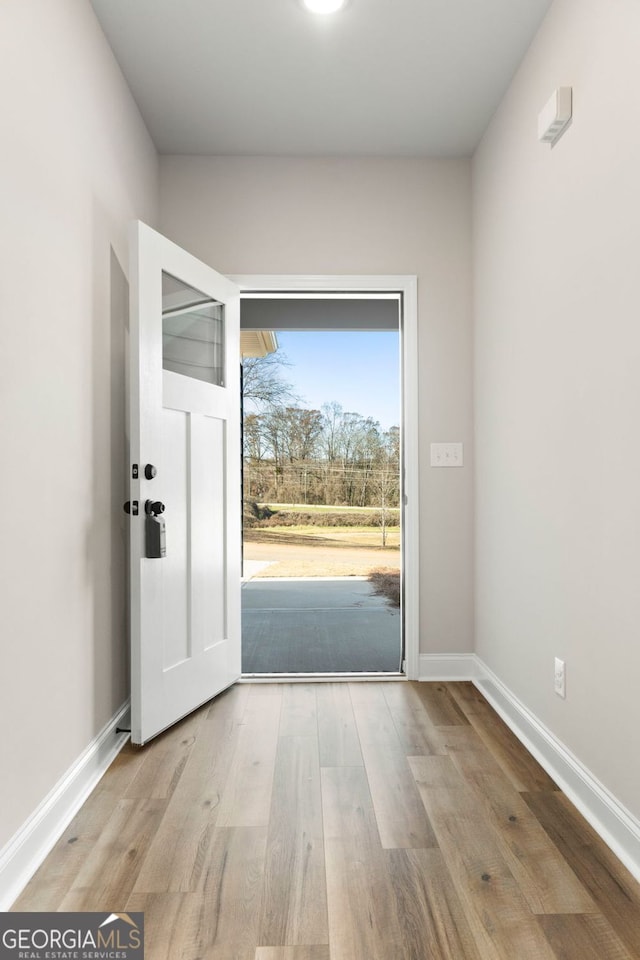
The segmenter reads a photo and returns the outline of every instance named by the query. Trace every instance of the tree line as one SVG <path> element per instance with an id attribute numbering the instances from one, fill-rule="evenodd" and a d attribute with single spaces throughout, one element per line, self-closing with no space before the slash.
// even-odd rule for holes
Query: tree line
<path id="1" fill-rule="evenodd" d="M 248 501 L 308 504 L 326 504 L 387 509 L 399 506 L 400 431 L 397 425 L 385 431 L 373 418 L 346 411 L 337 402 L 325 403 L 320 410 L 303 407 L 282 375 L 282 368 L 287 362 L 273 354 L 265 358 L 245 360 L 243 367 L 244 427 L 243 440 L 244 470 L 244 497 Z"/>

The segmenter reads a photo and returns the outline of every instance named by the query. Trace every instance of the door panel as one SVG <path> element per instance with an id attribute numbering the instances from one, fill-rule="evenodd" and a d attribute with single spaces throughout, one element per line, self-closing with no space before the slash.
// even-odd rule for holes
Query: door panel
<path id="1" fill-rule="evenodd" d="M 138 504 L 138 516 L 131 516 L 132 742 L 142 744 L 235 681 L 240 675 L 240 508 L 238 496 L 240 455 L 239 390 L 239 324 L 238 289 L 231 282 L 143 224 L 136 223 L 132 234 L 131 305 L 131 380 L 130 393 L 132 466 L 138 464 L 138 477 L 132 479 L 131 501 Z M 166 556 L 149 557 L 146 538 L 145 504 L 159 501 L 165 505 Z M 155 475 L 144 473 L 146 464 L 154 464 Z"/>
<path id="2" fill-rule="evenodd" d="M 205 651 L 226 636 L 226 602 L 224 589 L 226 548 L 224 536 L 225 528 L 225 518 L 222 506 L 225 498 L 224 472 L 225 464 L 216 458 L 216 451 L 225 449 L 225 431 L 224 422 L 216 418 L 197 415 L 191 415 L 191 433 L 193 454 L 191 478 L 192 482 L 191 499 L 194 515 L 198 517 L 198 522 L 193 529 L 192 540 L 193 569 L 195 578 L 193 614 L 195 635 L 205 637 Z"/>
<path id="3" fill-rule="evenodd" d="M 169 410 L 165 408 L 162 412 L 162 452 L 158 465 L 159 471 L 158 476 L 162 478 L 162 494 L 170 508 L 167 517 L 169 548 L 162 562 L 162 624 L 163 670 L 179 663 L 190 655 L 188 600 L 188 541 L 187 484 L 189 452 L 188 445 L 188 415 L 181 411 Z"/>

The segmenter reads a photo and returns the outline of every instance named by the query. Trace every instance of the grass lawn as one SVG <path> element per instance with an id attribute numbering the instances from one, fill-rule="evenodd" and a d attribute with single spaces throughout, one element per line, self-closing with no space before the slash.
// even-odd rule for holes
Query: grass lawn
<path id="1" fill-rule="evenodd" d="M 267 526 L 246 526 L 244 532 L 244 555 L 246 560 L 271 562 L 257 576 L 295 577 L 368 576 L 373 570 L 390 567 L 398 570 L 400 565 L 400 530 L 397 526 L 387 528 L 386 545 L 383 549 L 380 526 L 320 526 L 309 524 L 272 526 L 270 522 Z M 359 508 L 297 504 L 272 504 L 261 504 L 275 511 L 305 513 L 380 513 L 376 508 Z"/>
<path id="2" fill-rule="evenodd" d="M 346 513 L 380 513 L 380 507 L 360 507 L 308 504 L 259 503 L 259 507 L 267 507 L 276 512 L 331 513 L 345 512 Z M 400 508 L 387 508 L 388 513 L 397 515 Z"/>
<path id="3" fill-rule="evenodd" d="M 309 544 L 317 547 L 320 552 L 323 546 L 354 548 L 382 548 L 382 538 L 380 529 L 373 527 L 323 527 L 298 525 L 300 526 L 272 526 L 261 528 L 246 528 L 244 536 L 245 542 L 260 542 Z M 387 528 L 386 549 L 398 550 L 400 543 L 400 531 L 398 527 Z"/>

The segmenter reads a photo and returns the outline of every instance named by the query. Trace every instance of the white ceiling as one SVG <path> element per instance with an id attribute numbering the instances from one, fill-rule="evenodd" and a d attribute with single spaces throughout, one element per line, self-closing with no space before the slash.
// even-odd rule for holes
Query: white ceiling
<path id="1" fill-rule="evenodd" d="M 552 0 L 351 0 L 341 13 L 323 18 L 304 11 L 297 0 L 91 0 L 160 153 L 248 155 L 470 155 L 476 146 Z"/>

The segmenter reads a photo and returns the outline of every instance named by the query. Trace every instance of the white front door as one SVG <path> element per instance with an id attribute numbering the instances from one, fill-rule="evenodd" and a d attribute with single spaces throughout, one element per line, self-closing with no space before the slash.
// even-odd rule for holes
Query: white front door
<path id="1" fill-rule="evenodd" d="M 228 280 L 141 222 L 134 223 L 131 236 L 130 386 L 131 512 L 131 741 L 144 743 L 234 682 L 241 673 L 240 596 L 240 494 L 239 289 Z"/>

